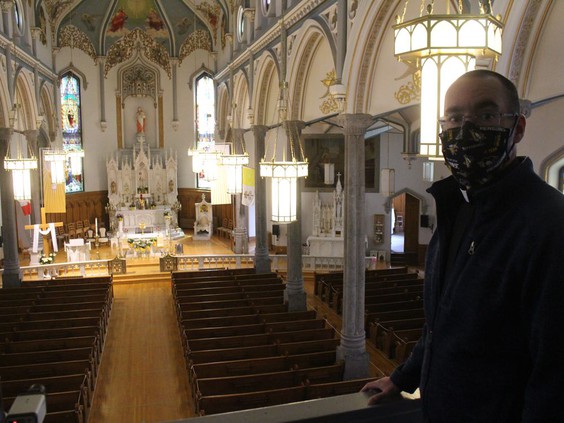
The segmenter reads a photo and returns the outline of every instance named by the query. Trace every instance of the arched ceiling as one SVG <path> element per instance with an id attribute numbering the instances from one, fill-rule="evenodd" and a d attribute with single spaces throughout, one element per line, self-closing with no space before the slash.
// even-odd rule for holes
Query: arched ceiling
<path id="1" fill-rule="evenodd" d="M 96 56 L 107 56 L 113 47 L 135 32 L 144 34 L 142 38 L 153 41 L 143 44 L 154 49 L 155 44 L 159 45 L 160 54 L 166 54 L 169 58 L 176 57 L 181 61 L 198 47 L 209 51 L 221 49 L 225 41 L 225 33 L 227 29 L 227 9 L 224 1 L 214 0 L 39 0 L 36 7 L 37 20 L 43 27 L 48 20 L 53 32 L 53 45 L 57 47 L 70 46 L 83 50 L 95 60 Z"/>

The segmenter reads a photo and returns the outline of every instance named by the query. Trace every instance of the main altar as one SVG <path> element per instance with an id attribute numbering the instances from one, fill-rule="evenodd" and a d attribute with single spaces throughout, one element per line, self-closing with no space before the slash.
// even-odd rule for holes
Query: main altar
<path id="1" fill-rule="evenodd" d="M 108 184 L 108 211 L 112 229 L 116 230 L 120 221 L 119 230 L 128 233 L 142 232 L 146 230 L 152 232 L 177 227 L 180 204 L 177 199 L 177 156 L 175 152 L 157 148 L 152 148 L 145 143 L 144 133 L 137 133 L 137 140 L 132 149 L 120 149 L 106 161 Z"/>

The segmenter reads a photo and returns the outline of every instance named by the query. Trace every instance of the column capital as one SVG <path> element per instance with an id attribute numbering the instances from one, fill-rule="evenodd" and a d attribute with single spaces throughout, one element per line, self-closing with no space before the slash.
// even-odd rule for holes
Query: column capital
<path id="1" fill-rule="evenodd" d="M 259 139 L 264 140 L 265 136 L 269 129 L 268 126 L 264 125 L 252 125 L 251 127 L 254 137 Z"/>
<path id="2" fill-rule="evenodd" d="M 15 0 L 2 0 L 0 3 L 0 5 L 2 12 L 7 13 L 9 12 L 14 5 L 15 4 Z"/>
<path id="3" fill-rule="evenodd" d="M 337 118 L 337 122 L 342 126 L 344 135 L 363 135 L 370 126 L 374 121 L 373 117 L 368 114 L 340 114 Z"/>

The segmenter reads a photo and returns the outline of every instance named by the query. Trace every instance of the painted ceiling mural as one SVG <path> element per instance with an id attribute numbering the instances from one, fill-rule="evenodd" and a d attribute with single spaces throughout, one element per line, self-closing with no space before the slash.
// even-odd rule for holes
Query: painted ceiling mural
<path id="1" fill-rule="evenodd" d="M 82 50 L 96 61 L 98 56 L 106 56 L 105 74 L 114 66 L 130 58 L 136 45 L 140 44 L 145 56 L 165 70 L 170 77 L 170 59 L 175 56 L 181 62 L 196 49 L 204 49 L 210 51 L 224 47 L 225 37 L 227 30 L 227 7 L 223 1 L 215 0 L 38 0 L 36 7 L 37 16 L 45 35 L 46 21 L 53 29 L 53 45 L 60 47 L 66 46 Z"/>

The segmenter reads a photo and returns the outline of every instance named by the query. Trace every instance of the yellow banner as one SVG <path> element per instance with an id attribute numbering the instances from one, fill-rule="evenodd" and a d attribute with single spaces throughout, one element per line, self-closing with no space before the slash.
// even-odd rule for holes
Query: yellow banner
<path id="1" fill-rule="evenodd" d="M 46 163 L 43 167 L 43 194 L 45 213 L 66 213 L 66 202 L 65 183 L 53 184 L 51 178 L 51 173 L 50 164 Z"/>

